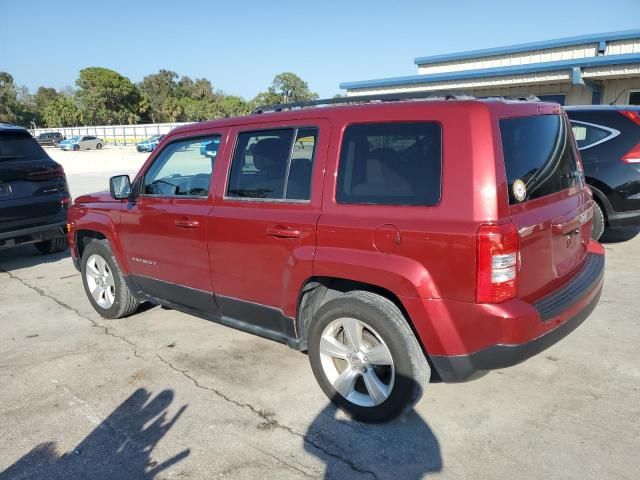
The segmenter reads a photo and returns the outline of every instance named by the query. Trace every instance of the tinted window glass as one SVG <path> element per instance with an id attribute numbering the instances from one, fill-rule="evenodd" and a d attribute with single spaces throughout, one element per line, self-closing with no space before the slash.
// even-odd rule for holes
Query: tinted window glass
<path id="1" fill-rule="evenodd" d="M 636 91 L 637 92 L 631 92 L 629 96 L 629 104 L 632 105 L 640 105 L 640 92 Z"/>
<path id="2" fill-rule="evenodd" d="M 0 161 L 12 159 L 25 159 L 23 160 L 40 159 L 46 157 L 46 154 L 36 141 L 28 133 L 12 132 L 0 133 Z"/>
<path id="3" fill-rule="evenodd" d="M 215 159 L 214 148 L 216 152 L 220 142 L 220 136 L 209 136 L 173 142 L 166 146 L 160 153 L 145 175 L 142 192 L 149 195 L 172 196 L 190 196 L 207 197 Z M 203 144 L 210 147 L 207 149 L 202 149 Z"/>
<path id="4" fill-rule="evenodd" d="M 578 146 L 581 149 L 588 147 L 606 138 L 612 134 L 605 129 L 596 127 L 592 125 L 588 125 L 581 123 L 572 123 L 572 130 Z"/>
<path id="5" fill-rule="evenodd" d="M 336 198 L 339 203 L 402 205 L 435 205 L 440 201 L 441 179 L 441 125 L 431 122 L 422 123 L 386 123 L 353 125 L 346 128 L 341 151 Z"/>
<path id="6" fill-rule="evenodd" d="M 283 129 L 241 133 L 238 138 L 232 165 L 227 193 L 228 197 L 245 197 L 252 198 L 306 200 L 310 198 L 311 175 L 317 134 L 317 128 L 303 128 L 299 129 Z"/>
<path id="7" fill-rule="evenodd" d="M 537 198 L 557 192 L 574 185 L 578 177 L 571 136 L 567 123 L 560 115 L 540 115 L 539 116 L 525 117 L 500 120 L 500 127 L 505 165 L 509 190 L 510 203 L 518 203 L 513 194 L 513 182 L 519 179 L 525 183 L 527 194 L 525 200 Z"/>

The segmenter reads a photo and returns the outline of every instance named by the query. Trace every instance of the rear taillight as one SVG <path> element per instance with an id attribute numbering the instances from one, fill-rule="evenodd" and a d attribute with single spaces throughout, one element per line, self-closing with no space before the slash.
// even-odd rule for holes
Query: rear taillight
<path id="1" fill-rule="evenodd" d="M 619 113 L 626 117 L 635 123 L 640 126 L 640 114 L 638 111 L 630 110 L 620 110 Z"/>
<path id="2" fill-rule="evenodd" d="M 37 181 L 55 179 L 64 177 L 64 170 L 62 166 L 56 164 L 56 166 L 48 168 L 44 170 L 33 172 L 28 173 L 28 179 L 31 180 Z"/>
<path id="3" fill-rule="evenodd" d="M 636 164 L 640 163 L 640 143 L 638 143 L 628 152 L 620 159 L 625 163 L 630 164 Z"/>
<path id="4" fill-rule="evenodd" d="M 498 225 L 482 225 L 479 229 L 477 235 L 477 275 L 476 298 L 478 303 L 498 303 L 514 297 L 516 293 L 517 274 L 519 258 L 519 235 L 515 225 L 510 223 Z"/>

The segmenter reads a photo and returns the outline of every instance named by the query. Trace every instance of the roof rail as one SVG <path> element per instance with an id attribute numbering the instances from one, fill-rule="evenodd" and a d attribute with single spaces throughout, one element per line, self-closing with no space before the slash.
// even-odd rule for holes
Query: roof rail
<path id="1" fill-rule="evenodd" d="M 459 92 L 443 91 L 430 91 L 426 92 L 402 92 L 387 94 L 381 94 L 350 96 L 287 103 L 279 104 L 272 104 L 260 106 L 253 110 L 251 114 L 256 114 L 286 110 L 327 105 L 384 102 L 404 100 L 421 99 L 436 99 L 447 100 L 476 98 Z"/>
<path id="2" fill-rule="evenodd" d="M 532 95 L 525 97 L 508 97 L 494 96 L 478 97 L 466 94 L 462 92 L 439 91 L 403 92 L 385 94 L 359 95 L 295 102 L 288 103 L 263 105 L 256 108 L 250 113 L 255 114 L 260 114 L 268 112 L 279 112 L 285 110 L 301 109 L 307 107 L 313 107 L 329 105 L 338 105 L 381 102 L 388 102 L 406 100 L 418 100 L 422 99 L 441 100 L 457 100 L 484 99 L 530 101 L 540 101 L 538 98 Z"/>

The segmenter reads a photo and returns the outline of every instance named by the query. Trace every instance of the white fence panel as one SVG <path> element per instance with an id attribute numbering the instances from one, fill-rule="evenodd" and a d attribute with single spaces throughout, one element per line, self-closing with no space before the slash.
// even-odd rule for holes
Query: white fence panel
<path id="1" fill-rule="evenodd" d="M 87 126 L 48 128 L 37 128 L 32 130 L 32 133 L 35 137 L 41 133 L 52 132 L 60 132 L 66 138 L 70 138 L 74 136 L 89 135 L 96 136 L 102 139 L 106 144 L 119 145 L 132 145 L 156 134 L 166 134 L 177 127 L 191 123 L 192 122 L 185 122 L 183 123 L 161 123 L 157 124 L 123 125 Z"/>

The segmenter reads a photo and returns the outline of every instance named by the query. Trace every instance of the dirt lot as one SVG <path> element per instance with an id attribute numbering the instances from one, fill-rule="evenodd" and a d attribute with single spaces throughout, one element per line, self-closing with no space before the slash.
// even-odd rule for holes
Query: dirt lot
<path id="1" fill-rule="evenodd" d="M 312 375 L 305 356 L 280 345 L 167 309 L 147 308 L 129 319 L 110 321 L 101 319 L 86 300 L 79 275 L 66 255 L 37 256 L 31 247 L 0 252 L 0 468 L 0 479 L 230 478 L 235 479 L 351 478 L 409 480 L 423 478 L 638 479 L 640 436 L 640 299 L 637 279 L 640 268 L 640 235 L 627 241 L 608 243 L 605 291 L 597 310 L 579 329 L 554 347 L 519 366 L 492 373 L 476 381 L 457 385 L 433 384 L 415 410 L 400 420 L 380 427 L 352 423 L 329 406 Z M 123 149 L 106 149 L 100 152 L 52 152 L 67 170 L 73 195 L 107 187 L 108 175 L 134 172 L 147 155 Z"/>

